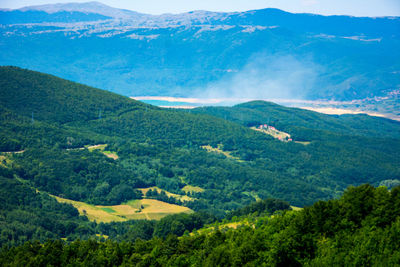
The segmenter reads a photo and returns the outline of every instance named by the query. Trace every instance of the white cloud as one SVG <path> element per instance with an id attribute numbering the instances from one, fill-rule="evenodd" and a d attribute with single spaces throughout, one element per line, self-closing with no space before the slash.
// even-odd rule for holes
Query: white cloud
<path id="1" fill-rule="evenodd" d="M 199 88 L 195 97 L 215 99 L 215 98 L 230 99 L 302 99 L 309 93 L 310 88 L 312 88 L 321 68 L 314 63 L 309 59 L 304 59 L 300 60 L 290 55 L 276 56 L 261 54 L 256 54 L 249 62 L 246 66 L 217 82 L 209 84 L 206 88 Z"/>

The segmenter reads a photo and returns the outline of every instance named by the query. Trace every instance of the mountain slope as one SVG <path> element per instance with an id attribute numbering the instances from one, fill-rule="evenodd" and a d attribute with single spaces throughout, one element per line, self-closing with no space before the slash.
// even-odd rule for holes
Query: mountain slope
<path id="1" fill-rule="evenodd" d="M 179 237 L 172 235 L 162 239 L 154 238 L 149 241 L 123 242 L 113 242 L 77 241 L 67 244 L 57 241 L 51 241 L 41 244 L 32 242 L 16 248 L 1 250 L 0 263 L 18 265 L 22 262 L 60 266 L 75 265 L 111 265 L 115 266 L 138 265 L 181 266 L 201 265 L 212 266 L 315 266 L 348 265 L 391 266 L 398 266 L 400 254 L 399 232 L 400 228 L 399 187 L 389 191 L 384 188 L 375 188 L 365 185 L 355 188 L 349 188 L 340 199 L 317 202 L 312 206 L 297 212 L 288 212 L 270 217 L 252 218 L 246 217 L 248 224 L 238 225 L 236 229 L 223 228 L 219 230 L 209 231 L 202 229 L 196 234 Z"/>
<path id="2" fill-rule="evenodd" d="M 128 110 L 144 108 L 145 107 L 154 108 L 133 100 L 105 91 L 74 83 L 50 75 L 28 71 L 24 71 L 18 68 L 12 67 L 0 67 L 0 99 L 3 108 L 18 111 L 18 115 L 30 117 L 33 113 L 34 119 L 42 121 L 64 123 L 70 121 L 86 121 L 95 119 L 119 112 L 123 112 Z"/>
<path id="3" fill-rule="evenodd" d="M 184 206 L 196 211 L 206 211 L 220 217 L 255 200 L 273 197 L 285 200 L 296 206 L 310 205 L 318 200 L 336 197 L 349 185 L 357 185 L 368 182 L 374 185 L 395 185 L 400 183 L 399 124 L 392 121 L 358 115 L 349 120 L 340 117 L 320 115 L 314 112 L 288 108 L 265 102 L 249 102 L 230 108 L 206 108 L 191 111 L 163 109 L 150 106 L 116 94 L 67 81 L 56 77 L 14 67 L 1 67 L 0 72 L 0 137 L 1 143 L 0 164 L 7 183 L 24 185 L 28 188 L 67 199 L 105 207 L 128 204 L 149 196 L 141 194 L 141 189 L 155 186 L 179 196 L 168 198 L 156 194 L 153 198 Z M 264 133 L 248 128 L 259 123 L 271 123 L 293 135 L 293 141 L 282 142 Z M 92 149 L 101 145 L 117 157 L 109 158 L 101 149 Z M 87 233 L 99 233 L 96 227 L 88 225 Z M 190 196 L 191 201 L 182 201 L 180 196 Z M 28 212 L 40 212 L 26 206 Z M 18 233 L 20 227 L 12 228 Z M 103 110 L 100 117 L 97 109 Z M 202 112 L 210 114 L 195 114 Z"/>
<path id="4" fill-rule="evenodd" d="M 349 185 L 367 182 L 377 185 L 383 181 L 398 179 L 399 124 L 389 120 L 365 117 L 361 115 L 352 117 L 348 120 L 341 117 L 326 116 L 313 112 L 287 108 L 264 102 L 247 103 L 231 108 L 204 108 L 194 112 L 161 109 L 104 91 L 69 82 L 55 77 L 13 67 L 3 67 L 0 72 L 1 82 L 2 128 L 3 152 L 15 149 L 28 151 L 14 157 L 21 166 L 20 175 L 40 186 L 40 189 L 55 194 L 65 194 L 74 200 L 101 201 L 93 193 L 94 188 L 107 181 L 109 194 L 114 186 L 156 186 L 182 195 L 184 185 L 198 186 L 207 190 L 202 193 L 193 193 L 201 201 L 186 204 L 193 208 L 201 209 L 209 205 L 218 210 L 228 210 L 259 197 L 279 197 L 297 205 L 309 204 L 318 199 L 334 196 Z M 309 141 L 309 145 L 279 141 L 266 134 L 255 131 L 246 126 L 269 123 L 292 134 L 295 141 Z M 106 156 L 100 154 L 66 150 L 100 143 L 108 145 L 108 149 L 120 155 L 117 161 L 110 160 L 102 167 Z M 229 157 L 216 153 L 207 152 L 202 146 L 217 147 Z M 79 181 L 88 181 L 87 177 L 97 177 L 86 187 L 82 187 Z M 117 178 L 110 180 L 112 169 L 116 170 Z M 80 163 L 76 158 L 85 158 L 86 163 Z M 207 112 L 220 118 L 195 112 Z M 211 204 L 210 199 L 219 199 L 215 204 Z M 64 161 L 72 162 L 68 166 Z M 219 110 L 227 111 L 219 114 Z"/>
<path id="5" fill-rule="evenodd" d="M 365 115 L 327 115 L 302 109 L 290 108 L 278 105 L 270 102 L 256 101 L 247 103 L 239 104 L 233 107 L 205 107 L 195 109 L 191 112 L 205 114 L 209 114 L 247 126 L 253 126 L 267 123 L 275 126 L 280 129 L 291 133 L 302 139 L 307 137 L 300 136 L 305 128 L 317 131 L 329 131 L 341 134 L 346 134 L 366 136 L 379 138 L 384 137 L 400 138 L 399 127 L 400 123 L 393 120 Z M 309 135 L 309 139 L 314 138 Z"/>
<path id="6" fill-rule="evenodd" d="M 273 9 L 258 10 L 235 13 L 222 13 L 199 11 L 173 15 L 169 14 L 155 16 L 115 9 L 95 3 L 83 4 L 55 5 L 40 7 L 28 7 L 21 10 L 1 11 L 1 50 L 7 52 L 0 54 L 0 65 L 14 65 L 57 75 L 61 77 L 130 96 L 154 95 L 217 98 L 224 97 L 262 99 L 278 98 L 351 100 L 377 96 L 386 96 L 399 88 L 400 81 L 398 73 L 400 69 L 399 38 L 400 21 L 398 17 L 364 18 L 341 16 L 322 16 L 307 14 L 293 14 Z"/>
<path id="7" fill-rule="evenodd" d="M 139 14 L 136 12 L 118 9 L 110 7 L 99 2 L 91 1 L 93 2 L 79 3 L 67 3 L 51 4 L 34 6 L 30 6 L 18 9 L 18 10 L 23 12 L 32 11 L 42 11 L 51 14 L 63 12 L 76 12 L 90 14 L 98 14 L 104 16 L 108 18 L 123 18 L 132 17 Z"/>

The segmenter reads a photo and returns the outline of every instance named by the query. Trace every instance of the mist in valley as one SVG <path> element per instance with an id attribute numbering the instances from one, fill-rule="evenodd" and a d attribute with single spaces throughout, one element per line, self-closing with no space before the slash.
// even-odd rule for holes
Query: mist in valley
<path id="1" fill-rule="evenodd" d="M 308 95 L 312 94 L 312 90 L 318 77 L 323 71 L 322 67 L 313 62 L 312 57 L 300 59 L 290 55 L 269 55 L 264 53 L 252 55 L 245 66 L 239 70 L 228 70 L 228 74 L 219 81 L 210 83 L 203 88 L 198 88 L 194 93 L 193 97 L 201 99 L 210 99 L 231 101 L 250 100 L 255 100 L 259 99 L 266 100 L 278 99 L 285 100 L 300 100 L 307 99 Z"/>

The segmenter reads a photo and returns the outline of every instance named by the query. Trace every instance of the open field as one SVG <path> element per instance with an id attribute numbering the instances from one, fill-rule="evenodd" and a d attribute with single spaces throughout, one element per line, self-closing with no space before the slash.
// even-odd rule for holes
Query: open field
<path id="1" fill-rule="evenodd" d="M 104 151 L 103 150 L 107 147 L 107 144 L 97 144 L 99 145 L 85 146 L 89 151 L 97 150 L 95 149 L 100 150 Z"/>
<path id="2" fill-rule="evenodd" d="M 86 203 L 53 196 L 57 199 L 58 202 L 72 204 L 78 210 L 81 215 L 86 215 L 90 221 L 105 222 L 103 223 L 114 222 L 120 222 L 130 220 L 146 219 L 149 220 L 158 220 L 168 215 L 179 213 L 192 213 L 193 211 L 189 208 L 151 199 L 133 200 L 123 204 L 111 206 L 93 205 Z"/>
<path id="3" fill-rule="evenodd" d="M 116 160 L 120 157 L 114 152 L 108 151 L 103 151 L 102 153 L 106 156 L 115 160 Z"/>
<path id="4" fill-rule="evenodd" d="M 100 150 L 104 155 L 115 160 L 117 160 L 119 158 L 117 154 L 114 152 L 110 151 L 106 151 L 105 149 L 107 146 L 107 144 L 99 144 L 97 145 L 89 146 L 85 147 L 90 151 L 96 150 Z"/>
<path id="5" fill-rule="evenodd" d="M 114 213 L 110 213 L 104 210 L 103 210 L 101 206 L 96 206 L 82 202 L 67 199 L 58 197 L 56 196 L 52 196 L 56 198 L 58 202 L 63 203 L 67 203 L 72 205 L 76 208 L 77 208 L 81 216 L 82 215 L 86 215 L 90 221 L 105 222 L 105 223 L 110 222 L 118 222 L 125 221 L 128 219 L 118 216 L 118 215 Z"/>
<path id="6" fill-rule="evenodd" d="M 190 192 L 193 193 L 191 192 L 201 193 L 205 191 L 203 188 L 196 186 L 195 186 L 188 185 L 184 186 L 181 190 L 185 192 L 186 193 Z"/>
<path id="7" fill-rule="evenodd" d="M 168 191 L 161 189 L 155 186 L 153 187 L 145 188 L 141 188 L 137 189 L 139 190 L 143 193 L 144 197 L 148 191 L 151 190 L 157 190 L 158 193 L 161 193 L 161 191 L 164 191 L 168 197 L 172 197 L 178 200 L 183 201 L 194 201 L 195 199 L 185 195 L 180 195 L 168 192 Z"/>
<path id="8" fill-rule="evenodd" d="M 171 204 L 156 200 L 152 199 L 143 199 L 139 201 L 143 208 L 141 213 L 145 215 L 146 219 L 157 220 L 158 220 L 166 216 L 171 214 L 184 213 L 192 213 L 193 211 L 189 208 L 177 205 Z"/>
<path id="9" fill-rule="evenodd" d="M 256 127 L 251 127 L 251 129 L 262 132 L 271 136 L 282 141 L 285 141 L 291 138 L 290 134 L 289 134 L 285 132 L 280 131 L 276 129 L 260 129 Z"/>
<path id="10" fill-rule="evenodd" d="M 7 154 L 20 154 L 25 152 L 25 150 L 22 150 L 18 151 L 10 151 L 0 152 L 0 153 Z"/>
<path id="11" fill-rule="evenodd" d="M 245 193 L 245 195 L 253 197 L 255 200 L 256 201 L 262 200 L 258 195 L 256 192 L 252 191 L 253 192 L 243 192 L 244 195 Z"/>
<path id="12" fill-rule="evenodd" d="M 232 222 L 218 222 L 208 226 L 194 231 L 189 234 L 192 235 L 192 236 L 198 234 L 204 234 L 208 233 L 209 234 L 214 232 L 218 230 L 220 231 L 226 229 L 236 229 L 239 227 L 245 226 L 249 226 L 254 228 L 255 226 L 253 222 L 250 222 L 246 220 L 242 220 L 244 221 Z"/>
<path id="13" fill-rule="evenodd" d="M 239 162 L 245 162 L 238 157 L 236 157 L 231 155 L 231 152 L 225 151 L 224 151 L 222 146 L 220 143 L 217 148 L 214 148 L 211 146 L 210 145 L 202 146 L 202 148 L 207 150 L 207 152 L 212 153 L 214 152 L 215 153 L 221 154 L 227 157 L 235 160 Z"/>
<path id="14" fill-rule="evenodd" d="M 95 150 L 99 150 L 106 156 L 115 160 L 116 160 L 120 157 L 115 153 L 117 152 L 107 151 L 105 149 L 107 146 L 107 144 L 97 144 L 99 145 L 94 145 L 90 146 L 88 145 L 84 147 L 80 148 L 65 149 L 68 151 L 69 150 L 80 150 L 87 149 L 91 152 Z"/>
<path id="15" fill-rule="evenodd" d="M 258 131 L 269 135 L 276 139 L 278 139 L 281 141 L 288 142 L 292 142 L 291 135 L 285 132 L 274 129 L 269 128 L 267 129 L 260 129 L 256 127 L 251 127 L 252 130 Z M 308 141 L 293 141 L 296 143 L 304 145 L 308 145 L 312 142 Z"/>
<path id="16" fill-rule="evenodd" d="M 3 155 L 0 155 L 0 166 L 6 167 L 6 166 L 11 162 L 9 158 Z"/>
<path id="17" fill-rule="evenodd" d="M 296 143 L 304 145 L 308 145 L 312 143 L 308 141 L 293 141 Z"/>

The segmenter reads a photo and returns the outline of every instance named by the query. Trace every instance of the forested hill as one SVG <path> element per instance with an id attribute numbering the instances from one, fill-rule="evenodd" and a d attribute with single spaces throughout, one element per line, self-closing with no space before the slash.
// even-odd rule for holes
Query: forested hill
<path id="1" fill-rule="evenodd" d="M 246 126 L 254 126 L 266 123 L 273 125 L 282 130 L 298 135 L 307 130 L 333 132 L 343 135 L 354 135 L 375 137 L 379 138 L 384 137 L 400 138 L 400 122 L 384 118 L 369 116 L 365 114 L 353 115 L 348 114 L 342 115 L 328 115 L 298 108 L 292 108 L 281 106 L 272 102 L 260 101 L 253 101 L 230 107 L 204 107 L 195 109 L 192 112 L 217 116 Z"/>
<path id="2" fill-rule="evenodd" d="M 172 234 L 165 238 L 154 238 L 149 241 L 137 240 L 133 242 L 116 242 L 76 241 L 69 244 L 60 240 L 43 243 L 29 242 L 20 247 L 0 250 L 0 266 L 69 266 L 73 265 L 92 266 L 398 266 L 400 262 L 400 187 L 395 188 L 391 192 L 384 188 L 376 188 L 366 185 L 355 188 L 350 188 L 339 200 L 321 201 L 301 211 L 289 212 L 271 217 L 261 217 L 246 224 L 238 224 L 238 229 L 223 228 L 219 230 L 209 231 L 202 229 L 195 234 L 188 234 L 180 238 Z"/>
<path id="3" fill-rule="evenodd" d="M 0 101 L 2 107 L 11 110 L 23 116 L 33 117 L 38 120 L 43 121 L 64 123 L 71 121 L 85 121 L 118 114 L 124 111 L 146 107 L 151 108 L 156 108 L 107 91 L 106 91 L 87 86 L 61 79 L 51 75 L 25 70 L 15 67 L 0 67 Z"/>
<path id="4" fill-rule="evenodd" d="M 247 103 L 231 108 L 206 108 L 192 111 L 161 109 L 101 90 L 74 83 L 48 75 L 12 67 L 0 67 L 0 74 L 0 166 L 8 171 L 3 176 L 9 184 L 22 183 L 29 188 L 73 201 L 105 206 L 125 204 L 131 201 L 146 198 L 139 189 L 154 187 L 173 193 L 176 197 L 150 196 L 161 201 L 187 207 L 195 211 L 207 211 L 219 217 L 256 200 L 272 197 L 288 201 L 291 205 L 300 206 L 310 205 L 319 200 L 338 197 L 349 185 L 369 183 L 375 186 L 384 185 L 391 187 L 400 183 L 400 152 L 399 124 L 388 120 L 367 117 L 362 115 L 347 118 L 321 115 L 317 113 L 287 108 L 264 102 Z M 28 240 L 33 237 L 23 231 L 27 222 L 17 215 L 27 202 L 19 200 L 13 205 L 7 202 L 8 211 L 2 213 L 6 223 L 0 225 L 12 232 L 4 236 L 5 240 Z M 249 128 L 260 124 L 268 124 L 292 136 L 292 141 L 281 141 L 264 132 Z M 102 145 L 103 150 L 90 150 L 95 145 Z M 37 209 L 25 207 L 32 214 L 38 213 Z M 34 203 L 47 202 L 46 198 L 41 198 Z M 47 234 L 38 231 L 37 235 L 44 238 Z M 71 223 L 81 224 L 78 219 L 73 218 Z M 180 197 L 189 197 L 190 201 L 185 201 Z M 63 218 L 59 213 L 55 218 Z"/>

